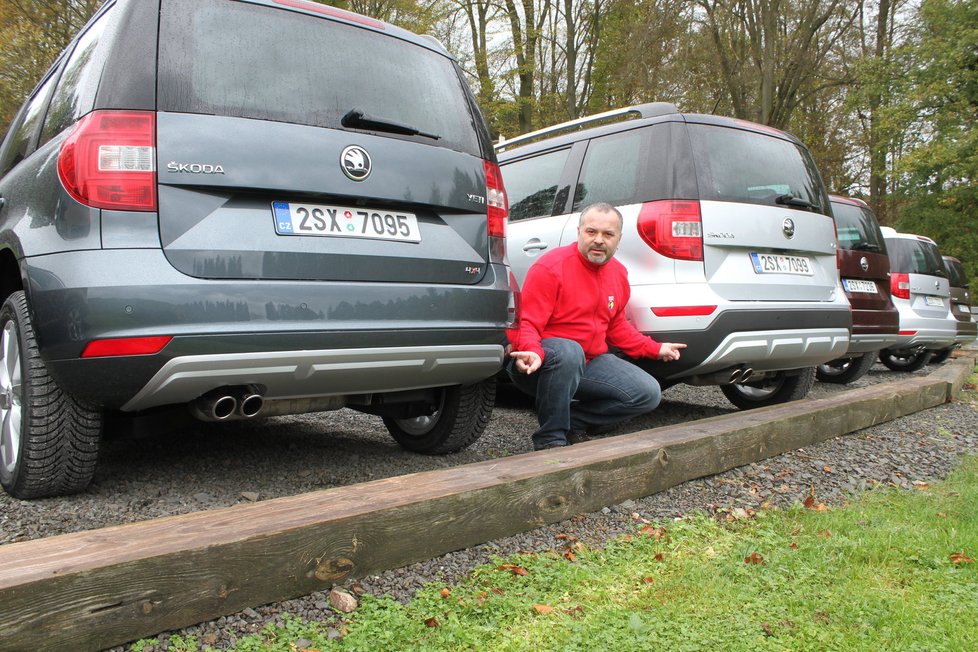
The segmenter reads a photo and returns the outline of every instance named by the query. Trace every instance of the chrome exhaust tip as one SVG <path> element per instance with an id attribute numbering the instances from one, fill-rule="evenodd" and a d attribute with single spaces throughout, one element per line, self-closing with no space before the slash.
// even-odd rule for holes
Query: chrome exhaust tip
<path id="1" fill-rule="evenodd" d="M 741 371 L 740 378 L 738 382 L 743 383 L 747 382 L 754 374 L 753 369 L 749 367 L 745 367 L 740 370 Z"/>

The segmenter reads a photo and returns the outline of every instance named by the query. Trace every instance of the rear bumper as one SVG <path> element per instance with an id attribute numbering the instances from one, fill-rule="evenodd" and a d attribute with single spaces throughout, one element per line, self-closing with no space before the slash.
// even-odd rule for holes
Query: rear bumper
<path id="1" fill-rule="evenodd" d="M 809 367 L 840 357 L 846 353 L 850 339 L 851 314 L 847 306 L 806 309 L 728 310 L 719 315 L 706 329 L 699 331 L 656 331 L 648 334 L 658 341 L 680 342 L 689 345 L 682 352 L 680 360 L 668 363 L 644 359 L 634 362 L 659 379 L 678 381 L 693 376 L 708 374 L 733 367 L 746 366 L 758 371 L 776 371 Z"/>
<path id="2" fill-rule="evenodd" d="M 132 410 L 189 401 L 214 388 L 235 384 L 253 384 L 266 388 L 268 398 L 305 397 L 389 392 L 474 382 L 492 376 L 501 367 L 510 294 L 507 269 L 492 265 L 481 283 L 469 286 L 380 283 L 330 283 L 303 281 L 211 281 L 188 277 L 172 268 L 158 249 L 83 251 L 31 258 L 26 261 L 29 299 L 39 348 L 49 370 L 67 392 L 95 405 Z M 79 358 L 84 346 L 93 339 L 169 335 L 174 339 L 155 355 Z"/>

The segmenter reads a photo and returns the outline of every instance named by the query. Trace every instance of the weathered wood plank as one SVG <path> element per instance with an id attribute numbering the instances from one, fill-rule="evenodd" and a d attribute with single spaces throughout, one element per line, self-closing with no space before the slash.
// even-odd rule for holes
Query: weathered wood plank
<path id="1" fill-rule="evenodd" d="M 37 649 L 97 650 L 258 605 L 321 590 L 348 578 L 367 575 L 565 519 L 575 514 L 658 492 L 687 480 L 719 472 L 938 405 L 948 399 L 948 380 L 913 379 L 849 391 L 837 398 L 803 401 L 598 440 L 568 448 L 529 454 L 234 507 L 0 546 L 0 650 Z"/>

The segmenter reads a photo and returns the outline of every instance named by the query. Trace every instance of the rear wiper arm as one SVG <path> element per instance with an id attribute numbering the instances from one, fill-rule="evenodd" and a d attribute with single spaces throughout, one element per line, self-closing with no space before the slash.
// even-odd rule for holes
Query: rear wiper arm
<path id="1" fill-rule="evenodd" d="M 423 132 L 413 126 L 378 116 L 371 116 L 358 109 L 351 109 L 341 119 L 342 126 L 407 135 L 416 135 L 436 140 L 441 139 L 439 135 Z"/>
<path id="2" fill-rule="evenodd" d="M 812 209 L 817 207 L 810 202 L 800 197 L 789 194 L 782 194 L 775 198 L 775 203 L 795 207 Z"/>
<path id="3" fill-rule="evenodd" d="M 880 247 L 875 244 L 867 242 L 860 242 L 853 247 L 853 249 L 863 251 L 880 251 Z"/>

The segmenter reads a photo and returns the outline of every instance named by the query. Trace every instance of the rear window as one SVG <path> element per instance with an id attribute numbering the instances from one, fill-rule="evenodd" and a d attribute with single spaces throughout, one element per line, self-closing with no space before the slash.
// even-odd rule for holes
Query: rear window
<path id="1" fill-rule="evenodd" d="M 907 238 L 886 239 L 891 269 L 894 273 L 910 273 L 925 274 L 943 277 L 947 275 L 938 248 L 933 243 Z"/>
<path id="2" fill-rule="evenodd" d="M 481 156 L 477 123 L 454 61 L 429 49 L 372 30 L 291 11 L 240 3 L 201 3 L 196 0 L 172 0 L 162 4 L 160 45 L 159 110 L 261 119 L 340 129 L 340 119 L 354 107 L 369 115 L 398 122 L 439 137 L 438 141 L 418 136 L 398 136 Z"/>
<path id="3" fill-rule="evenodd" d="M 812 204 L 816 212 L 829 215 L 828 198 L 817 169 L 808 151 L 789 141 L 746 130 L 709 125 L 689 123 L 689 132 L 697 173 L 700 199 L 769 205 L 776 205 L 776 197 L 790 195 Z"/>
<path id="4" fill-rule="evenodd" d="M 836 223 L 839 244 L 842 249 L 886 253 L 886 246 L 878 222 L 869 208 L 846 203 L 837 202 L 831 204 Z"/>
<path id="5" fill-rule="evenodd" d="M 949 283 L 952 287 L 959 287 L 964 288 L 969 287 L 969 281 L 966 270 L 960 262 L 952 259 L 944 258 L 945 266 L 948 273 Z"/>

